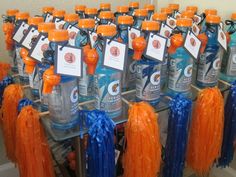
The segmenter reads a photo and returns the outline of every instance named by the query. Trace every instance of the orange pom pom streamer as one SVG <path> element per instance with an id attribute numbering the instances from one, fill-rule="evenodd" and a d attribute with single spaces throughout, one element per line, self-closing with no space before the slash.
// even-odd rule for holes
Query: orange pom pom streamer
<path id="1" fill-rule="evenodd" d="M 0 62 L 0 81 L 2 81 L 8 74 L 11 68 L 10 64 L 6 63 L 4 63 Z"/>
<path id="2" fill-rule="evenodd" d="M 23 90 L 21 86 L 17 84 L 14 84 L 7 86 L 4 91 L 3 98 L 2 111 L 3 115 L 2 120 L 2 124 L 4 140 L 6 151 L 7 156 L 12 162 L 16 162 L 15 150 L 16 146 L 15 140 L 16 124 L 16 120 L 18 115 L 18 111 L 17 109 L 19 100 L 23 98 Z"/>
<path id="3" fill-rule="evenodd" d="M 55 177 L 53 168 L 52 159 L 50 152 L 49 147 L 47 143 L 43 129 L 40 123 L 39 113 L 31 106 L 25 106 L 21 111 L 17 119 L 16 124 L 16 155 L 20 173 L 20 177 Z"/>
<path id="4" fill-rule="evenodd" d="M 14 42 L 12 38 L 13 37 L 14 29 L 14 24 L 12 23 L 6 22 L 8 23 L 3 23 L 3 24 L 2 28 L 5 35 L 5 38 L 6 50 L 13 50 L 13 46 Z"/>
<path id="5" fill-rule="evenodd" d="M 159 127 L 157 123 L 157 116 L 152 108 L 149 104 L 144 102 L 136 103 L 129 109 L 129 116 L 125 131 L 126 143 L 126 148 L 124 156 L 124 177 L 156 177 L 160 170 L 161 158 L 161 151 L 160 136 Z"/>
<path id="6" fill-rule="evenodd" d="M 220 91 L 218 88 L 208 88 L 201 91 L 198 97 L 193 114 L 189 138 L 189 141 L 187 153 L 187 165 L 193 169 L 198 175 L 202 176 L 207 175 L 210 169 L 214 162 L 220 155 L 223 136 L 224 116 L 224 101 Z"/>

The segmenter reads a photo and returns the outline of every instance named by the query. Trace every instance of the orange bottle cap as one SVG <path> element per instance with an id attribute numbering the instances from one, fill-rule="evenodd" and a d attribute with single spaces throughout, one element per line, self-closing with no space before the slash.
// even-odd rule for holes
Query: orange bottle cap
<path id="1" fill-rule="evenodd" d="M 147 45 L 147 43 L 144 37 L 142 36 L 140 37 L 135 38 L 132 42 L 132 46 L 134 50 L 134 52 L 133 59 L 136 60 L 140 60 L 145 49 Z"/>
<path id="2" fill-rule="evenodd" d="M 135 12 L 134 15 L 140 17 L 147 17 L 148 15 L 148 10 L 146 9 L 137 9 L 133 12 Z"/>
<path id="3" fill-rule="evenodd" d="M 130 2 L 129 5 L 130 8 L 139 8 L 139 2 Z"/>
<path id="4" fill-rule="evenodd" d="M 28 12 L 20 12 L 16 14 L 16 20 L 27 20 L 29 17 L 30 16 Z"/>
<path id="5" fill-rule="evenodd" d="M 115 26 L 109 25 L 99 25 L 97 28 L 97 34 L 101 34 L 101 35 L 106 37 L 111 36 L 113 36 L 117 34 L 117 31 Z"/>
<path id="6" fill-rule="evenodd" d="M 167 19 L 167 14 L 165 13 L 154 13 L 152 19 L 152 20 L 159 21 L 166 21 Z"/>
<path id="7" fill-rule="evenodd" d="M 38 24 L 38 31 L 42 33 L 47 33 L 51 30 L 55 29 L 55 23 L 54 23 L 48 22 L 50 23 L 42 23 Z"/>
<path id="8" fill-rule="evenodd" d="M 217 15 L 217 10 L 215 9 L 206 9 L 205 12 L 206 17 L 208 15 Z"/>
<path id="9" fill-rule="evenodd" d="M 28 24 L 31 25 L 38 26 L 39 23 L 43 23 L 44 21 L 43 17 L 29 17 L 28 20 Z"/>
<path id="10" fill-rule="evenodd" d="M 48 34 L 48 37 L 49 41 L 57 42 L 68 41 L 69 39 L 69 34 L 67 30 L 61 30 L 63 29 L 59 30 L 55 29 L 54 30 L 50 30 Z"/>
<path id="11" fill-rule="evenodd" d="M 93 74 L 94 74 L 96 69 L 97 63 L 99 59 L 99 56 L 96 50 L 96 49 L 93 48 L 93 49 L 88 50 L 86 54 L 86 57 L 84 62 L 86 63 L 88 68 L 87 67 L 88 71 L 87 69 L 88 74 L 92 75 Z"/>
<path id="12" fill-rule="evenodd" d="M 236 20 L 236 13 L 233 13 L 231 16 L 231 20 Z"/>
<path id="13" fill-rule="evenodd" d="M 173 11 L 171 8 L 161 8 L 161 13 L 166 13 L 167 15 L 171 15 Z"/>
<path id="14" fill-rule="evenodd" d="M 102 19 L 113 19 L 114 17 L 114 16 L 113 12 L 109 11 L 102 11 L 101 13 L 100 11 L 99 18 Z"/>
<path id="15" fill-rule="evenodd" d="M 118 19 L 118 24 L 125 25 L 132 25 L 134 21 L 132 16 L 119 16 Z"/>
<path id="16" fill-rule="evenodd" d="M 7 16 L 16 16 L 16 14 L 20 11 L 17 9 L 8 9 L 6 12 Z"/>
<path id="17" fill-rule="evenodd" d="M 221 17 L 216 15 L 209 15 L 206 17 L 206 21 L 207 23 L 218 24 L 221 22 Z"/>
<path id="18" fill-rule="evenodd" d="M 182 18 L 189 18 L 193 19 L 194 17 L 194 11 L 183 11 L 180 16 Z"/>
<path id="19" fill-rule="evenodd" d="M 66 13 L 65 10 L 54 10 L 53 12 L 53 16 L 56 17 L 60 18 L 64 17 L 65 13 Z"/>
<path id="20" fill-rule="evenodd" d="M 24 58 L 28 56 L 28 50 L 24 48 L 21 48 L 20 53 L 21 58 Z"/>
<path id="21" fill-rule="evenodd" d="M 86 6 L 84 5 L 76 5 L 75 7 L 75 11 L 80 11 L 84 12 L 86 8 Z"/>
<path id="22" fill-rule="evenodd" d="M 109 3 L 101 3 L 100 5 L 100 9 L 104 10 L 108 10 L 106 9 L 110 10 L 111 8 L 111 4 Z"/>
<path id="23" fill-rule="evenodd" d="M 96 15 L 98 12 L 96 8 L 86 8 L 85 10 L 85 14 L 90 15 Z"/>
<path id="24" fill-rule="evenodd" d="M 186 11 L 193 11 L 195 14 L 198 10 L 198 7 L 196 6 L 187 6 L 186 9 Z"/>
<path id="25" fill-rule="evenodd" d="M 37 63 L 37 61 L 27 56 L 28 57 L 24 57 L 23 60 L 23 61 L 25 65 L 25 72 L 29 74 L 32 74 Z"/>
<path id="26" fill-rule="evenodd" d="M 117 8 L 117 12 L 122 13 L 127 13 L 129 11 L 129 7 L 127 6 L 118 6 Z"/>
<path id="27" fill-rule="evenodd" d="M 55 8 L 51 6 L 45 6 L 47 7 L 43 7 L 42 10 L 43 13 L 51 13 L 52 14 Z"/>
<path id="28" fill-rule="evenodd" d="M 67 22 L 76 22 L 80 19 L 79 18 L 78 14 L 65 14 L 64 16 L 64 20 Z"/>
<path id="29" fill-rule="evenodd" d="M 168 7 L 174 11 L 178 11 L 180 6 L 179 4 L 169 4 L 169 6 Z"/>
<path id="30" fill-rule="evenodd" d="M 144 7 L 144 9 L 147 9 L 149 11 L 154 11 L 155 9 L 155 5 L 151 4 L 146 4 Z"/>
<path id="31" fill-rule="evenodd" d="M 81 28 L 90 28 L 91 29 L 95 27 L 95 20 L 93 19 L 80 19 L 78 23 L 78 27 Z"/>
<path id="32" fill-rule="evenodd" d="M 176 25 L 180 27 L 191 27 L 193 22 L 193 20 L 189 18 L 181 18 L 177 19 Z"/>
<path id="33" fill-rule="evenodd" d="M 54 86 L 59 85 L 61 80 L 61 79 L 60 75 L 54 74 L 54 66 L 50 66 L 50 68 L 45 71 L 43 75 L 43 79 L 44 83 L 43 88 L 43 93 L 46 94 L 50 94 L 52 91 Z"/>
<path id="34" fill-rule="evenodd" d="M 143 21 L 142 24 L 142 30 L 147 31 L 158 31 L 160 28 L 160 26 L 158 22 L 154 21 Z"/>

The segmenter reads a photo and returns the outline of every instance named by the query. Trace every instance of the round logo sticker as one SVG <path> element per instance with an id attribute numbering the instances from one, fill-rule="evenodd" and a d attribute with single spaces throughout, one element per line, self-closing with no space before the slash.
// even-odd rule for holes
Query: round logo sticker
<path id="1" fill-rule="evenodd" d="M 222 40 L 226 39 L 225 38 L 223 32 L 221 32 L 220 35 Z"/>
<path id="2" fill-rule="evenodd" d="M 220 58 L 219 58 L 215 60 L 213 64 L 213 68 L 216 70 L 220 69 L 221 63 Z"/>
<path id="3" fill-rule="evenodd" d="M 155 40 L 152 42 L 153 48 L 158 49 L 162 48 L 161 47 L 161 43 L 157 40 Z"/>
<path id="4" fill-rule="evenodd" d="M 48 49 L 49 45 L 46 43 L 41 46 L 41 51 L 44 52 Z"/>
<path id="5" fill-rule="evenodd" d="M 170 31 L 166 30 L 164 33 L 165 37 L 169 38 L 170 36 Z"/>
<path id="6" fill-rule="evenodd" d="M 117 57 L 120 55 L 120 49 L 117 47 L 114 46 L 110 48 L 110 52 L 112 56 Z"/>
<path id="7" fill-rule="evenodd" d="M 190 38 L 190 43 L 194 48 L 196 46 L 196 42 L 194 38 Z"/>
<path id="8" fill-rule="evenodd" d="M 71 39 L 75 39 L 76 35 L 76 32 L 72 31 L 69 33 L 69 38 Z"/>
<path id="9" fill-rule="evenodd" d="M 96 41 L 97 40 L 97 36 L 95 35 L 92 37 L 93 41 Z"/>
<path id="10" fill-rule="evenodd" d="M 120 81 L 118 80 L 116 81 L 114 81 L 109 84 L 108 89 L 108 93 L 113 96 L 115 96 L 119 94 L 120 92 Z"/>
<path id="11" fill-rule="evenodd" d="M 77 102 L 79 97 L 78 93 L 78 89 L 76 86 L 72 91 L 70 97 L 72 103 L 76 103 Z"/>
<path id="12" fill-rule="evenodd" d="M 70 64 L 75 62 L 76 59 L 74 54 L 72 53 L 66 53 L 64 57 L 65 61 Z"/>
<path id="13" fill-rule="evenodd" d="M 158 72 L 154 72 L 151 76 L 150 80 L 151 84 L 156 85 L 158 85 L 160 82 L 160 71 L 156 71 Z"/>
<path id="14" fill-rule="evenodd" d="M 192 75 L 192 69 L 193 65 L 189 65 L 185 68 L 184 73 L 184 75 L 187 77 L 191 77 Z"/>
<path id="15" fill-rule="evenodd" d="M 132 40 L 136 38 L 137 36 L 133 31 L 130 35 L 130 36 Z"/>
<path id="16" fill-rule="evenodd" d="M 174 20 L 170 20 L 169 23 L 170 26 L 174 26 L 175 25 L 175 21 Z"/>

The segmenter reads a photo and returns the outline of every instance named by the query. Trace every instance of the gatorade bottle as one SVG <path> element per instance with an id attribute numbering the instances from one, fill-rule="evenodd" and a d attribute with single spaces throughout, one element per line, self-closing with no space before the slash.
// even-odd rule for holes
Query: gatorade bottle
<path id="1" fill-rule="evenodd" d="M 69 25 L 76 26 L 78 23 L 79 18 L 77 14 L 65 14 L 64 19 L 66 23 L 64 24 L 63 29 L 67 29 Z"/>
<path id="2" fill-rule="evenodd" d="M 116 24 L 118 22 L 118 18 L 119 16 L 128 15 L 129 9 L 129 7 L 127 6 L 118 6 L 116 11 L 114 15 L 115 15 L 116 20 Z"/>
<path id="3" fill-rule="evenodd" d="M 160 98 L 160 83 L 161 67 L 162 63 L 155 60 L 152 60 L 149 58 L 143 56 L 141 60 L 137 62 L 136 67 L 137 70 L 136 75 L 136 97 L 137 101 L 144 101 L 148 102 L 152 105 L 156 105 L 159 102 Z M 154 21 L 146 21 L 142 22 L 142 31 L 145 39 L 147 40 L 148 37 L 151 32 L 156 33 L 158 32 L 160 27 L 158 23 Z"/>
<path id="4" fill-rule="evenodd" d="M 99 13 L 103 11 L 111 11 L 111 4 L 109 3 L 101 3 L 100 6 Z"/>
<path id="5" fill-rule="evenodd" d="M 192 26 L 192 19 L 186 18 L 179 18 L 176 23 L 177 27 L 177 29 L 183 34 L 176 34 L 171 37 L 171 45 L 168 50 L 169 54 L 170 54 L 170 58 L 168 82 L 168 94 L 173 97 L 174 96 L 179 93 L 181 93 L 185 95 L 186 96 L 190 96 L 191 91 L 192 71 L 193 64 L 193 60 L 188 52 L 183 48 L 184 40 L 186 36 L 187 32 Z"/>
<path id="6" fill-rule="evenodd" d="M 220 44 L 219 44 L 217 39 L 218 35 L 218 28 L 220 21 L 221 23 L 221 19 L 219 16 L 213 15 L 208 15 L 206 18 L 206 28 L 205 32 L 208 38 L 208 42 L 206 46 L 205 51 L 204 53 L 200 55 L 199 62 L 197 68 L 197 75 L 196 82 L 199 87 L 213 87 L 217 85 L 218 79 L 219 74 L 221 66 L 221 49 Z"/>
<path id="7" fill-rule="evenodd" d="M 95 107 L 96 109 L 105 111 L 110 118 L 114 118 L 120 116 L 122 111 L 121 90 L 121 72 L 119 72 L 119 71 L 102 66 L 103 57 L 103 48 L 105 45 L 105 39 L 109 39 L 114 37 L 117 33 L 116 28 L 115 26 L 107 25 L 99 25 L 97 29 L 97 34 L 103 37 L 99 38 L 96 42 L 94 47 L 96 50 L 99 56 L 99 61 L 96 70 L 94 78 L 95 80 L 94 85 L 95 83 Z"/>
<path id="8" fill-rule="evenodd" d="M 78 14 L 79 18 L 80 19 L 84 19 L 85 17 L 85 12 L 86 6 L 84 5 L 76 5 L 75 8 L 75 13 Z"/>
<path id="9" fill-rule="evenodd" d="M 36 65 L 36 61 L 33 59 L 29 57 L 25 57 L 27 58 L 23 58 L 23 61 L 26 67 L 24 68 L 27 69 L 27 67 L 32 67 L 32 72 L 30 71 L 26 72 L 28 75 L 29 73 L 29 81 L 31 89 L 32 94 L 34 98 L 39 98 L 39 84 L 38 69 L 34 66 Z M 38 28 L 38 24 L 43 23 L 44 21 L 43 17 L 30 17 L 28 20 L 28 24 L 35 27 L 37 30 Z M 32 40 L 35 39 L 33 40 L 37 39 L 37 37 L 36 35 Z M 33 46 L 35 41 L 32 41 L 32 46 Z M 28 65 L 30 66 L 27 66 Z"/>
<path id="10" fill-rule="evenodd" d="M 148 18 L 148 11 L 145 9 L 136 9 L 134 12 L 134 23 L 133 27 L 140 29 L 141 29 L 142 22 Z"/>
<path id="11" fill-rule="evenodd" d="M 100 12 L 99 16 L 100 20 L 99 24 L 101 25 L 105 25 L 109 23 L 109 22 L 113 22 L 114 18 L 114 14 L 110 11 L 103 11 L 101 12 Z"/>
<path id="12" fill-rule="evenodd" d="M 148 18 L 146 19 L 150 20 L 155 10 L 155 5 L 151 4 L 146 4 L 144 7 L 144 9 L 148 10 Z"/>
<path id="13" fill-rule="evenodd" d="M 3 30 L 5 37 L 6 50 L 9 52 L 10 60 L 11 67 L 13 72 L 17 72 L 17 65 L 15 49 L 15 44 L 12 38 L 14 33 L 14 29 L 15 19 L 16 14 L 20 11 L 16 9 L 10 9 L 6 11 L 6 16 L 3 16 Z"/>
<path id="14" fill-rule="evenodd" d="M 48 105 L 50 114 L 52 118 L 52 127 L 63 130 L 68 129 L 73 127 L 77 124 L 78 116 L 78 91 L 77 80 L 75 77 L 67 76 L 61 76 L 59 80 L 57 75 L 54 74 L 54 67 L 52 66 L 44 72 L 43 77 L 44 82 L 43 91 L 44 93 L 48 93 Z M 51 49 L 55 52 L 55 45 L 58 44 L 65 45 L 68 43 L 69 35 L 67 30 L 50 30 L 48 34 L 48 38 L 50 42 Z M 48 90 L 47 86 L 54 85 L 56 79 L 56 83 L 52 90 Z M 53 63 L 55 63 L 55 58 L 53 58 Z"/>
<path id="15" fill-rule="evenodd" d="M 16 55 L 17 66 L 20 79 L 21 82 L 27 84 L 28 84 L 29 80 L 29 79 L 28 75 L 24 72 L 24 68 L 25 66 L 22 59 L 20 55 L 21 47 L 20 45 L 16 43 L 15 45 Z M 16 24 L 15 29 L 17 29 L 19 25 L 20 25 L 22 21 L 23 22 L 27 23 L 28 22 L 29 14 L 30 13 L 25 12 L 21 12 L 16 14 Z"/>
<path id="16" fill-rule="evenodd" d="M 126 91 L 132 88 L 131 86 L 134 85 L 135 79 L 131 73 L 132 69 L 131 63 L 133 62 L 132 58 L 133 52 L 130 48 L 128 51 L 128 57 L 126 63 L 126 67 L 125 65 L 124 70 L 122 74 L 122 90 Z M 122 42 L 128 45 L 128 28 L 133 25 L 133 20 L 132 16 L 119 16 L 117 26 L 118 24 L 118 29 L 119 37 L 121 38 Z M 134 86 L 133 88 L 134 89 Z"/>
<path id="17" fill-rule="evenodd" d="M 93 86 L 94 79 L 93 75 L 88 75 L 87 72 L 87 66 L 85 62 L 83 62 L 83 69 L 82 73 L 83 73 L 81 78 L 79 78 L 79 89 L 80 101 L 84 102 L 82 101 L 92 100 L 94 95 L 94 84 Z M 86 45 L 90 45 L 89 40 L 90 42 L 89 36 L 89 32 L 94 30 L 95 24 L 95 20 L 93 19 L 80 19 L 78 25 L 78 26 L 80 30 L 77 35 L 75 43 L 77 47 L 85 47 Z"/>
<path id="18" fill-rule="evenodd" d="M 130 2 L 129 5 L 129 11 L 128 15 L 133 16 L 134 16 L 134 11 L 137 9 L 139 9 L 139 2 Z"/>
<path id="19" fill-rule="evenodd" d="M 163 89 L 165 88 L 168 74 L 167 66 L 169 58 L 168 51 L 167 53 L 166 51 L 165 56 L 162 63 L 161 72 L 161 88 Z M 157 21 L 160 25 L 161 27 L 162 23 L 166 23 L 167 17 L 168 16 L 164 13 L 155 13 L 152 18 L 152 20 Z"/>
<path id="20" fill-rule="evenodd" d="M 41 102 L 41 111 L 47 111 L 48 109 L 48 96 L 47 94 L 43 94 L 42 89 L 43 91 L 43 74 L 47 68 L 48 69 L 50 66 L 51 65 L 46 62 L 43 62 L 46 60 L 44 59 L 45 60 L 41 63 L 38 63 L 36 69 L 38 70 L 39 84 L 39 94 Z M 39 33 L 45 35 L 45 37 L 48 37 L 48 32 L 51 30 L 55 29 L 55 24 L 53 23 L 41 23 L 38 25 L 38 29 Z M 45 48 L 42 50 L 48 50 L 48 46 L 47 45 L 43 45 Z M 46 55 L 43 57 L 47 57 L 47 55 Z M 49 60 L 50 62 L 50 59 Z"/>
<path id="21" fill-rule="evenodd" d="M 90 18 L 95 19 L 93 18 L 97 17 L 98 12 L 96 8 L 86 8 L 85 11 L 85 18 Z"/>
<path id="22" fill-rule="evenodd" d="M 61 21 L 64 20 L 64 16 L 66 12 L 63 10 L 54 10 L 53 13 L 53 21 L 54 23 L 58 23 L 59 25 L 56 24 L 56 29 L 63 29 L 63 25 L 65 24 L 60 24 Z"/>
<path id="23" fill-rule="evenodd" d="M 203 18 L 203 19 L 200 25 L 201 25 L 201 32 L 205 32 L 206 30 L 206 24 L 205 26 L 206 22 L 206 17 L 209 15 L 217 15 L 217 10 L 215 9 L 207 9 L 204 11 Z"/>
<path id="24" fill-rule="evenodd" d="M 45 22 L 46 16 L 48 14 L 52 15 L 54 10 L 54 7 L 48 6 L 42 8 L 43 15 L 42 16 L 44 19 Z"/>
<path id="25" fill-rule="evenodd" d="M 228 82 L 234 82 L 232 81 L 236 80 L 236 29 L 236 13 L 233 13 L 231 17 L 231 22 L 230 20 L 226 20 L 226 25 L 230 25 L 227 30 L 231 40 L 230 41 L 228 47 L 227 52 L 224 52 L 224 55 L 222 61 L 221 74 L 220 78 Z"/>
<path id="26" fill-rule="evenodd" d="M 175 13 L 179 11 L 179 6 L 180 8 L 179 4 L 169 4 L 168 9 L 169 7 L 172 11 L 173 12 L 172 15 L 174 18 Z"/>

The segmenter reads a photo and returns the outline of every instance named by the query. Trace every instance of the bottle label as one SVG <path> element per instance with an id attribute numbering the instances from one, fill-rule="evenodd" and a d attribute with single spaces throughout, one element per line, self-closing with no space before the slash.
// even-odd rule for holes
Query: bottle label
<path id="1" fill-rule="evenodd" d="M 207 52 L 201 55 L 200 57 L 197 74 L 197 81 L 208 84 L 215 83 L 217 82 L 219 73 L 221 66 L 221 62 L 220 53 L 219 51 L 216 55 L 215 50 L 213 54 L 213 52 Z"/>
<path id="2" fill-rule="evenodd" d="M 109 114 L 110 113 L 111 114 L 121 110 L 122 109 L 121 94 L 121 89 L 120 82 L 121 74 L 122 73 L 118 72 L 111 75 L 99 74 L 98 74 L 94 76 L 95 82 L 95 108 L 99 110 L 103 110 Z"/>
<path id="3" fill-rule="evenodd" d="M 190 90 L 191 86 L 192 75 L 192 71 L 193 63 L 191 58 L 187 64 L 186 61 L 187 60 L 179 59 L 175 59 L 171 58 L 170 61 L 169 76 L 168 83 L 168 87 L 173 90 L 179 92 L 185 92 Z"/>
<path id="4" fill-rule="evenodd" d="M 137 69 L 136 86 L 136 97 L 140 99 L 141 100 L 148 101 L 152 101 L 156 100 L 160 98 L 160 72 L 161 66 L 160 64 L 156 65 L 138 64 L 136 65 Z"/>
<path id="5" fill-rule="evenodd" d="M 38 71 L 37 73 L 35 68 L 32 74 L 29 74 L 29 81 L 30 87 L 34 89 L 38 89 L 39 87 L 39 80 Z"/>
<path id="6" fill-rule="evenodd" d="M 83 96 L 92 96 L 93 92 L 93 77 L 87 74 L 87 67 L 85 63 L 83 65 L 83 74 L 81 78 L 79 80 L 79 94 Z"/>
<path id="7" fill-rule="evenodd" d="M 231 47 L 229 51 L 230 53 L 228 60 L 227 67 L 227 69 L 226 74 L 230 76 L 236 76 L 236 47 Z"/>

